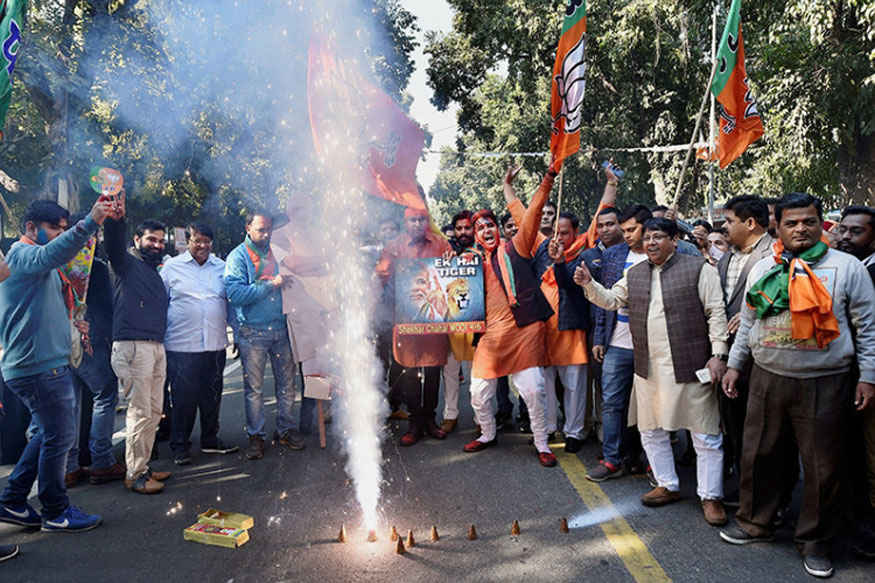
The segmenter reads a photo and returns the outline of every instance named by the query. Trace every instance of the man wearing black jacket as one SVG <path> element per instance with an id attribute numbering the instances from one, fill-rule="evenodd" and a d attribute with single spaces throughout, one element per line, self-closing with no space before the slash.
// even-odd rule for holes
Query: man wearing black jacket
<path id="1" fill-rule="evenodd" d="M 163 344 L 166 328 L 168 296 L 158 270 L 162 260 L 166 229 L 159 221 L 147 220 L 137 227 L 133 247 L 125 251 L 125 221 L 123 216 L 119 221 L 107 220 L 105 227 L 105 241 L 113 276 L 114 296 L 113 342 L 111 360 L 112 367 L 118 378 L 120 390 L 129 401 L 126 420 L 127 429 L 126 458 L 127 472 L 124 485 L 136 493 L 153 494 L 161 491 L 170 472 L 153 472 L 148 465 L 162 413 L 164 383 L 166 375 L 166 359 Z"/>

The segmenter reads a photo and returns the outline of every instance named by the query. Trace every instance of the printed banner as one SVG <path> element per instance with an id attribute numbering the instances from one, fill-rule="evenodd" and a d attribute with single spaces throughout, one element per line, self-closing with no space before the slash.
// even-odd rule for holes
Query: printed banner
<path id="1" fill-rule="evenodd" d="M 95 237 L 91 237 L 86 244 L 72 260 L 61 268 L 67 278 L 70 282 L 73 292 L 73 297 L 76 308 L 86 303 L 89 281 L 95 254 L 96 242 Z"/>
<path id="2" fill-rule="evenodd" d="M 6 114 L 10 105 L 12 92 L 12 76 L 22 43 L 22 28 L 27 7 L 27 0 L 0 0 L 0 47 L 2 47 L 2 59 L 0 59 L 0 140 L 3 139 L 3 129 L 5 125 Z"/>
<path id="3" fill-rule="evenodd" d="M 580 146 L 580 131 L 582 120 L 582 109 L 585 90 L 585 77 L 586 67 L 585 60 L 587 15 L 585 0 L 569 0 L 565 8 L 562 32 L 556 53 L 551 90 L 551 113 L 552 117 L 551 152 L 554 158 L 560 161 L 578 151 Z"/>
<path id="4" fill-rule="evenodd" d="M 396 262 L 395 279 L 395 323 L 400 334 L 412 335 L 481 332 L 485 332 L 485 303 L 482 258 L 478 255 L 466 254 L 446 261 L 442 258 L 404 259 Z"/>

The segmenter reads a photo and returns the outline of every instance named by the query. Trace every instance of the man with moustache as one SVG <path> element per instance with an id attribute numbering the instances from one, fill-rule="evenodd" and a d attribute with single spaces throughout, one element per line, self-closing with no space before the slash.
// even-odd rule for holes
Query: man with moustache
<path id="1" fill-rule="evenodd" d="M 436 439 L 445 439 L 448 434 L 435 424 L 435 411 L 437 407 L 441 371 L 447 360 L 449 346 L 446 335 L 440 334 L 412 335 L 400 335 L 393 327 L 393 362 L 389 372 L 390 391 L 399 386 L 409 414 L 408 431 L 401 437 L 400 446 L 413 446 L 426 434 Z M 427 210 L 408 207 L 404 215 L 405 232 L 384 247 L 376 272 L 384 287 L 388 286 L 394 274 L 398 259 L 427 258 L 440 257 L 452 250 L 446 239 L 433 233 L 429 228 L 429 218 Z"/>
<path id="2" fill-rule="evenodd" d="M 843 211 L 841 222 L 835 229 L 839 239 L 836 248 L 839 250 L 853 255 L 863 262 L 874 282 L 875 280 L 875 208 L 864 206 L 849 206 Z"/>
<path id="3" fill-rule="evenodd" d="M 225 262 L 212 254 L 213 232 L 209 225 L 193 222 L 185 230 L 187 248 L 185 252 L 167 261 L 160 272 L 169 296 L 169 306 L 167 316 L 167 330 L 164 342 L 167 358 L 167 368 L 170 381 L 171 415 L 170 447 L 177 465 L 191 464 L 191 448 L 190 437 L 198 412 L 201 419 L 200 448 L 203 454 L 227 454 L 236 452 L 239 448 L 223 444 L 218 438 L 220 405 L 223 391 L 223 376 L 226 358 L 228 309 L 224 281 Z"/>
<path id="4" fill-rule="evenodd" d="M 593 280 L 584 263 L 575 271 L 575 281 L 584 288 L 587 298 L 608 311 L 626 307 L 629 315 L 629 328 L 634 348 L 634 397 L 630 408 L 629 421 L 638 425 L 643 445 L 658 485 L 640 498 L 644 506 L 662 506 L 680 500 L 679 483 L 669 435 L 669 430 L 690 429 L 697 456 L 697 492 L 701 500 L 705 521 L 712 525 L 726 524 L 726 515 L 721 501 L 723 493 L 723 457 L 717 398 L 713 386 L 724 374 L 728 334 L 719 277 L 716 270 L 701 257 L 693 257 L 676 252 L 675 241 L 679 234 L 677 223 L 658 217 L 645 222 L 643 240 L 648 260 L 632 266 L 610 290 Z M 697 371 L 704 368 L 711 374 L 707 384 L 698 378 Z"/>
<path id="5" fill-rule="evenodd" d="M 443 371 L 445 405 L 441 430 L 447 433 L 453 432 L 457 424 L 459 413 L 460 371 L 470 378 L 470 365 L 474 353 L 472 333 L 455 333 L 449 335 L 450 350 Z M 472 213 L 468 210 L 462 210 L 452 218 L 453 236 L 450 241 L 454 251 L 457 255 L 472 251 L 474 244 Z"/>
<path id="6" fill-rule="evenodd" d="M 249 441 L 246 456 L 250 461 L 264 458 L 266 430 L 263 393 L 264 373 L 269 358 L 274 376 L 277 410 L 275 438 L 277 444 L 290 450 L 301 450 L 305 448 L 304 438 L 296 428 L 292 416 L 295 394 L 294 384 L 296 368 L 284 313 L 281 290 L 291 279 L 280 274 L 279 264 L 273 254 L 270 244 L 274 219 L 265 210 L 249 212 L 246 219 L 246 236 L 243 242 L 232 250 L 227 257 L 224 276 L 226 293 L 238 324 L 238 342 L 244 374 L 245 428 Z"/>
<path id="7" fill-rule="evenodd" d="M 129 400 L 126 416 L 126 469 L 125 486 L 133 492 L 144 494 L 156 494 L 162 491 L 170 473 L 153 471 L 149 466 L 157 430 L 163 411 L 164 386 L 166 375 L 166 357 L 163 344 L 166 331 L 168 296 L 158 270 L 163 258 L 166 228 L 161 222 L 147 219 L 137 227 L 133 240 L 134 246 L 125 250 L 126 221 L 123 216 L 117 220 L 108 219 L 105 226 L 106 251 L 109 259 L 114 290 L 113 337 L 111 365 L 119 381 L 120 392 Z"/>
<path id="8" fill-rule="evenodd" d="M 773 540 L 773 520 L 781 502 L 785 449 L 780 445 L 790 438 L 796 441 L 802 460 L 804 480 L 803 498 L 794 540 L 803 557 L 803 568 L 814 577 L 830 577 L 834 571 L 830 555 L 832 543 L 842 524 L 843 439 L 849 422 L 849 400 L 862 412 L 872 407 L 875 396 L 875 290 L 865 267 L 855 257 L 829 248 L 823 240 L 822 201 L 808 194 L 790 193 L 776 203 L 775 214 L 779 238 L 774 247 L 774 255 L 760 260 L 750 272 L 740 326 L 731 351 L 722 389 L 730 399 L 738 396 L 737 383 L 746 365 L 752 360 L 741 469 L 740 503 L 735 526 L 723 530 L 719 536 L 728 543 L 740 545 Z M 852 370 L 856 359 L 859 376 Z"/>

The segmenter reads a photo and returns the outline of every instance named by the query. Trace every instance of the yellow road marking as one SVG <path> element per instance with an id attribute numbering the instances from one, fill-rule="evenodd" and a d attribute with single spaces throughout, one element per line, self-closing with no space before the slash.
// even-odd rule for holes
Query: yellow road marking
<path id="1" fill-rule="evenodd" d="M 601 523 L 600 527 L 633 578 L 639 582 L 670 582 L 671 580 L 629 524 L 619 513 L 615 512 L 616 518 Z M 613 503 L 598 484 L 585 479 L 587 470 L 576 454 L 567 453 L 560 447 L 553 450 L 561 467 L 587 507 L 591 510 L 613 508 Z"/>

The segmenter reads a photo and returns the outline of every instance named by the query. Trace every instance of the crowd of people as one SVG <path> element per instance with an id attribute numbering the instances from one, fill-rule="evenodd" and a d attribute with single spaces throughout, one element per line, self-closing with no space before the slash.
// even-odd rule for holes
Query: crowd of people
<path id="1" fill-rule="evenodd" d="M 537 461 L 546 468 L 558 464 L 549 443 L 563 440 L 566 454 L 577 454 L 589 437 L 601 442 L 599 461 L 586 475 L 593 483 L 645 474 L 652 486 L 640 499 L 645 506 L 660 507 L 682 499 L 676 463 L 696 463 L 696 491 L 707 523 L 721 528 L 720 539 L 738 545 L 772 540 L 776 527 L 787 520 L 794 489 L 802 476 L 802 497 L 794 535 L 807 572 L 820 578 L 832 575 L 831 544 L 851 521 L 853 549 L 875 559 L 875 208 L 850 205 L 826 231 L 821 200 L 796 192 L 775 200 L 741 194 L 726 201 L 717 223 L 680 221 L 674 208 L 637 205 L 616 209 L 618 178 L 608 165 L 603 196 L 589 227 L 548 200 L 557 174 L 552 164 L 527 206 L 514 191 L 517 168 L 509 168 L 503 183 L 506 209 L 459 210 L 441 234 L 432 229 L 427 211 L 407 208 L 401 229 L 392 218 L 379 223 L 374 282 L 383 293 L 373 318 L 376 352 L 385 367 L 391 418 L 408 420 L 399 444 L 412 447 L 426 436 L 442 440 L 459 427 L 463 379 L 468 381 L 477 434 L 463 449 L 472 454 L 497 446 L 499 431 L 530 433 Z M 85 480 L 97 485 L 121 480 L 132 493 L 158 494 L 172 474 L 150 468 L 163 424 L 175 465 L 193 464 L 192 431 L 200 417 L 200 455 L 231 454 L 239 447 L 219 439 L 219 417 L 228 342 L 238 345 L 243 372 L 247 460 L 263 459 L 268 444 L 301 451 L 313 426 L 315 400 L 303 397 L 298 420 L 292 410 L 305 366 L 293 329 L 325 325 L 302 321 L 289 290 L 298 275 L 319 273 L 323 263 L 272 243 L 274 217 L 260 210 L 247 216 L 245 239 L 222 260 L 212 252 L 212 227 L 195 222 L 185 229 L 186 250 L 173 258 L 165 254 L 168 227 L 152 219 L 137 226 L 129 247 L 123 194 L 119 201 L 102 198 L 78 221 L 52 201 L 35 201 L 26 209 L 20 237 L 0 264 L 0 328 L 4 455 L 21 439 L 17 462 L 0 499 L 0 521 L 50 532 L 80 532 L 99 526 L 102 518 L 71 505 L 66 490 Z M 482 258 L 485 332 L 403 335 L 392 324 L 393 277 L 401 259 L 467 256 Z M 103 225 L 105 261 L 94 260 L 84 322 L 75 318 L 70 287 L 62 269 Z M 269 440 L 263 392 L 268 359 L 275 379 L 276 429 Z M 111 448 L 117 407 L 126 406 L 125 461 L 117 461 Z M 39 513 L 27 501 L 38 478 Z M 15 555 L 18 547 L 0 547 L 0 561 Z M 90 418 L 81 414 L 84 399 L 93 402 Z M 730 526 L 726 506 L 738 507 Z M 444 406 L 440 419 L 437 411 L 442 385 Z M 73 350 L 85 338 L 86 352 Z M 513 394 L 519 395 L 515 420 Z"/>

